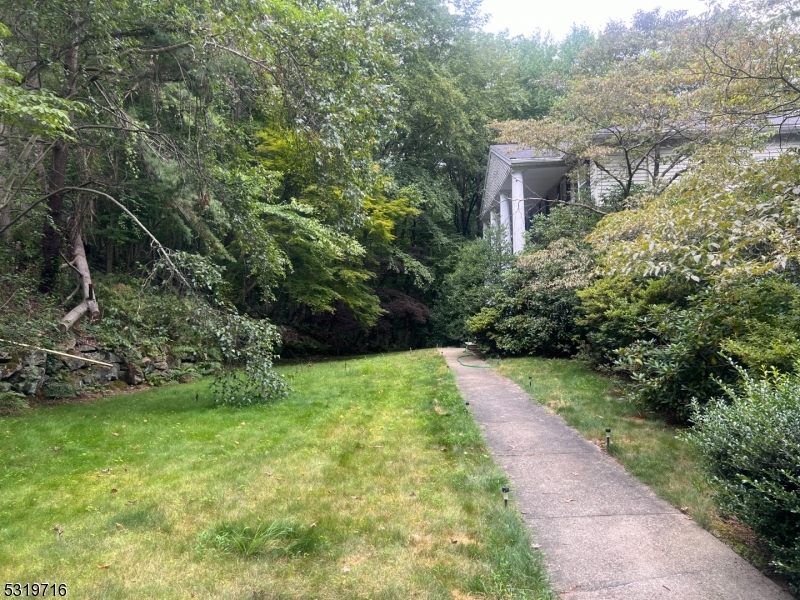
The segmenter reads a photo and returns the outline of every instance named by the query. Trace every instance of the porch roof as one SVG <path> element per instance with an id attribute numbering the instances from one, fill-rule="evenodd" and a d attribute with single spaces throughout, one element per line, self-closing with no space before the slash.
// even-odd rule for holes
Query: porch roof
<path id="1" fill-rule="evenodd" d="M 491 210 L 500 191 L 510 185 L 510 175 L 512 170 L 523 170 L 526 188 L 540 194 L 544 193 L 557 182 L 568 168 L 563 156 L 559 153 L 521 146 L 517 144 L 500 144 L 490 146 L 484 189 L 479 215 L 481 219 Z"/>

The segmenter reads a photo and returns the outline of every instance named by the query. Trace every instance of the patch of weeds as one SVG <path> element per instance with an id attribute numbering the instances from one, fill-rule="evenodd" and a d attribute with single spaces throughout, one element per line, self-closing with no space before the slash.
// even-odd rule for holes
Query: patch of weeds
<path id="1" fill-rule="evenodd" d="M 493 512 L 488 516 L 490 536 L 487 540 L 490 569 L 488 574 L 477 574 L 466 583 L 469 592 L 491 597 L 533 600 L 551 600 L 555 597 L 550 593 L 544 572 L 541 568 L 541 560 L 532 550 L 531 541 L 528 531 L 516 511 L 502 510 Z"/>
<path id="2" fill-rule="evenodd" d="M 260 556 L 282 557 L 287 556 L 292 557 L 309 555 L 324 548 L 324 538 L 317 533 L 316 526 L 300 526 L 285 520 L 277 520 L 269 522 L 260 522 L 255 526 L 238 523 L 224 523 L 210 530 L 200 533 L 200 545 L 209 546 L 226 553 L 236 554 L 245 558 Z"/>
<path id="3" fill-rule="evenodd" d="M 168 380 L 167 376 L 160 372 L 156 371 L 145 375 L 145 379 L 148 384 L 154 387 L 158 387 L 162 386 L 166 384 Z"/>
<path id="4" fill-rule="evenodd" d="M 0 391 L 0 414 L 7 413 L 12 413 L 29 408 L 29 404 L 25 395 L 9 390 L 7 391 Z"/>

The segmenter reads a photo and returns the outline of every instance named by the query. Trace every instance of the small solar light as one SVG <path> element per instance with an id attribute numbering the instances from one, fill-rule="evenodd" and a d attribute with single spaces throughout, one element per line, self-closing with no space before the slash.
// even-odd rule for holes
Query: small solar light
<path id="1" fill-rule="evenodd" d="M 608 452 L 610 449 L 610 442 L 611 444 L 610 438 L 611 430 L 610 428 L 606 428 L 605 433 L 606 431 L 606 451 Z"/>
<path id="2" fill-rule="evenodd" d="M 532 387 L 532 376 L 529 375 L 528 380 L 529 378 L 529 387 Z"/>
<path id="3" fill-rule="evenodd" d="M 465 401 L 465 405 L 468 405 L 466 406 L 470 405 L 470 402 L 469 401 Z"/>
<path id="4" fill-rule="evenodd" d="M 503 486 L 502 489 L 503 494 L 504 506 L 507 507 L 508 505 L 508 500 L 510 488 L 507 486 Z"/>

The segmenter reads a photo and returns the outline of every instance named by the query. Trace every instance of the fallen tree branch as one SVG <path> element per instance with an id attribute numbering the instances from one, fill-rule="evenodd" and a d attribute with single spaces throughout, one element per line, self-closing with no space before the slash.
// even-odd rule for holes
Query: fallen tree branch
<path id="1" fill-rule="evenodd" d="M 113 364 L 70 354 L 58 351 L 43 348 L 8 340 L 0 339 L 0 343 L 12 344 L 12 345 L 24 347 L 54 355 L 60 356 L 72 359 L 99 365 L 106 367 L 113 368 Z"/>
<path id="2" fill-rule="evenodd" d="M 2 309 L 6 307 L 16 295 L 18 293 L 19 289 L 16 289 L 12 294 L 5 303 L 1 306 L 0 305 L 0 309 Z"/>
<path id="3" fill-rule="evenodd" d="M 562 204 L 584 208 L 591 211 L 604 216 L 610 214 L 607 212 L 599 209 L 589 205 L 582 203 L 562 200 L 554 199 L 546 199 L 535 197 L 537 198 L 524 198 L 527 200 L 537 200 L 548 203 Z"/>
<path id="4" fill-rule="evenodd" d="M 72 309 L 64 316 L 59 324 L 59 329 L 61 333 L 65 333 L 71 329 L 73 325 L 79 321 L 89 310 L 88 302 L 85 300 Z"/>
<path id="5" fill-rule="evenodd" d="M 80 229 L 77 229 L 72 237 L 74 259 L 69 265 L 73 267 L 78 275 L 84 298 L 83 302 L 75 307 L 64 316 L 59 324 L 59 328 L 62 333 L 66 333 L 78 320 L 88 313 L 91 319 L 98 319 L 100 315 L 99 306 L 95 296 L 90 272 Z"/>
<path id="6" fill-rule="evenodd" d="M 80 282 L 73 292 L 69 294 L 67 298 L 62 302 L 62 306 L 67 304 L 77 293 L 81 288 Z"/>

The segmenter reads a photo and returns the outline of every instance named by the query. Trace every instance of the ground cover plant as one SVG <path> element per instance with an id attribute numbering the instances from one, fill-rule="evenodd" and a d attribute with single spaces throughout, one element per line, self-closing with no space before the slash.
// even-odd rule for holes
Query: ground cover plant
<path id="1" fill-rule="evenodd" d="M 752 531 L 734 519 L 723 518 L 715 503 L 713 491 L 707 481 L 699 451 L 679 436 L 688 429 L 667 422 L 656 414 L 641 412 L 641 407 L 625 396 L 621 381 L 589 370 L 585 364 L 577 361 L 529 357 L 505 359 L 498 363 L 498 372 L 515 380 L 536 400 L 561 416 L 584 437 L 605 448 L 605 429 L 611 428 L 611 454 L 633 475 L 648 486 L 658 495 L 679 509 L 761 569 L 771 574 L 769 552 L 755 537 Z"/>
<path id="2" fill-rule="evenodd" d="M 492 461 L 442 359 L 430 350 L 354 360 L 284 366 L 279 369 L 293 389 L 287 398 L 265 406 L 215 407 L 206 381 L 86 402 L 44 407 L 0 418 L 0 575 L 5 582 L 66 582 L 71 597 L 112 599 L 209 597 L 220 598 L 552 598 L 519 514 L 502 506 L 500 489 L 506 479 Z"/>

